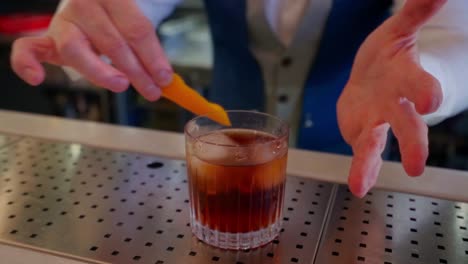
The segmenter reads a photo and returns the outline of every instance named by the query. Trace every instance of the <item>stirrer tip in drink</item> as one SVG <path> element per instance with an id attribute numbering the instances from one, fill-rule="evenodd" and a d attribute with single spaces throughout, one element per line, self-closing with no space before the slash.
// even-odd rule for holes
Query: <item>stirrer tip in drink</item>
<path id="1" fill-rule="evenodd" d="M 207 117 L 217 122 L 222 125 L 230 127 L 232 125 L 226 111 L 225 111 L 223 107 L 219 105 L 214 103 L 210 103 L 214 111 Z"/>

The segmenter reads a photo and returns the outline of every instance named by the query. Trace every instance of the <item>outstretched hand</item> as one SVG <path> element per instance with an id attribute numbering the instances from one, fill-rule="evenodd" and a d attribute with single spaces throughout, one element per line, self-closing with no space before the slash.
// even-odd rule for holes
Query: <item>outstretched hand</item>
<path id="1" fill-rule="evenodd" d="M 386 143 L 388 130 L 391 127 L 399 143 L 403 166 L 408 175 L 417 176 L 423 173 L 428 153 L 428 128 L 420 115 L 431 113 L 438 109 L 443 97 L 439 82 L 421 67 L 416 45 L 417 33 L 426 22 L 444 5 L 447 0 L 408 0 L 402 9 L 376 29 L 365 41 L 359 50 L 354 63 L 350 78 L 343 91 L 338 101 L 337 108 L 339 127 L 344 138 L 353 148 L 353 158 L 348 181 L 351 192 L 359 197 L 363 197 L 376 182 L 382 163 L 381 155 Z"/>

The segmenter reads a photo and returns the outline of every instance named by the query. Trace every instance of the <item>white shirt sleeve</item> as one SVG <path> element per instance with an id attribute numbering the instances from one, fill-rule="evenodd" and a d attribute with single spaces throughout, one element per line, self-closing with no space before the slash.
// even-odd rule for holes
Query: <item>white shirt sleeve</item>
<path id="1" fill-rule="evenodd" d="M 434 113 L 424 116 L 424 120 L 430 125 L 436 124 L 465 110 L 468 106 L 468 1 L 464 0 L 449 0 L 445 5 L 422 29 L 418 37 L 417 42 L 421 64 L 424 69 L 438 79 L 441 85 L 443 93 L 443 100 L 439 109 Z M 398 10 L 404 4 L 405 0 L 395 0 L 395 10 Z"/>
<path id="2" fill-rule="evenodd" d="M 176 7 L 183 0 L 136 0 L 137 4 L 141 10 L 145 15 L 152 23 L 156 28 L 161 22 L 163 20 L 171 14 Z"/>

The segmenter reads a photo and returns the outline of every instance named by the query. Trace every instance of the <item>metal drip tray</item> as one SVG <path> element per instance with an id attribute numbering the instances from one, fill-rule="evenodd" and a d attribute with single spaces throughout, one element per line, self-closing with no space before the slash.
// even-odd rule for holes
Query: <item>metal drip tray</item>
<path id="1" fill-rule="evenodd" d="M 0 148 L 1 148 L 15 142 L 16 141 L 20 139 L 21 138 L 17 136 L 3 135 L 0 134 Z"/>
<path id="2" fill-rule="evenodd" d="M 380 263 L 384 264 L 413 263 L 450 263 L 457 264 L 468 263 L 468 204 L 459 203 L 432 198 L 397 193 L 378 191 L 372 192 L 363 199 L 354 198 L 345 187 L 340 187 L 335 200 L 328 225 L 325 232 L 318 256 L 317 263 Z"/>
<path id="3" fill-rule="evenodd" d="M 0 151 L 0 238 L 6 240 L 44 248 L 54 251 L 112 263 L 206 263 L 210 262 L 229 263 L 310 263 L 317 249 L 318 241 L 331 191 L 331 185 L 293 177 L 288 178 L 284 215 L 284 230 L 278 239 L 261 249 L 248 252 L 232 252 L 215 249 L 197 241 L 191 234 L 189 226 L 189 205 L 184 161 L 175 161 L 129 153 L 122 153 L 90 148 L 79 145 L 40 141 L 33 139 L 25 139 Z"/>
<path id="4" fill-rule="evenodd" d="M 284 210 L 283 229 L 279 238 L 268 245 L 256 250 L 235 252 L 216 249 L 197 241 L 191 234 L 189 226 L 189 206 L 184 162 L 143 155 L 97 149 L 75 144 L 60 143 L 26 138 L 0 136 L 0 241 L 64 256 L 90 260 L 90 262 L 159 264 L 166 263 L 337 263 L 380 263 L 384 264 L 411 263 L 468 263 L 468 205 L 425 197 L 380 191 L 374 191 L 363 199 L 354 199 L 345 187 L 294 177 L 288 177 Z"/>

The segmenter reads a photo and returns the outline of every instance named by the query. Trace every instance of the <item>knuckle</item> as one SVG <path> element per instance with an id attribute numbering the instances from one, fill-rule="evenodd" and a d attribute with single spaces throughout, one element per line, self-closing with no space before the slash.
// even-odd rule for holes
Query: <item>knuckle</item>
<path id="1" fill-rule="evenodd" d="M 124 69 L 123 70 L 129 77 L 133 79 L 138 80 L 138 84 L 140 84 L 146 86 L 150 84 L 151 82 L 148 76 L 143 70 L 140 66 L 136 67 L 127 67 Z"/>
<path id="2" fill-rule="evenodd" d="M 65 55 L 72 55 L 76 53 L 77 51 L 77 43 L 75 39 L 68 37 L 64 36 L 64 37 L 58 39 L 57 42 L 57 49 L 60 54 Z"/>
<path id="3" fill-rule="evenodd" d="M 440 89 L 440 84 L 438 80 L 428 73 L 426 73 L 422 76 L 421 81 L 423 86 L 430 88 L 435 91 L 435 90 Z"/>
<path id="4" fill-rule="evenodd" d="M 370 136 L 367 140 L 367 144 L 370 149 L 379 149 L 379 150 L 384 148 L 386 143 L 381 140 L 381 137 L 374 136 Z"/>
<path id="5" fill-rule="evenodd" d="M 27 37 L 22 37 L 24 38 L 20 38 L 14 41 L 12 45 L 12 50 L 16 51 L 19 50 L 23 49 L 29 42 L 29 41 Z"/>
<path id="6" fill-rule="evenodd" d="M 124 34 L 129 41 L 134 42 L 138 42 L 143 40 L 154 34 L 155 34 L 154 31 L 153 27 L 151 23 L 145 19 L 139 19 L 134 22 L 126 27 L 126 29 L 124 29 Z"/>
<path id="7" fill-rule="evenodd" d="M 123 39 L 113 37 L 109 37 L 108 39 L 107 37 L 107 42 L 104 44 L 105 50 L 106 55 L 113 56 L 118 56 L 124 52 L 126 52 L 128 48 L 127 44 L 126 43 Z"/>
<path id="8" fill-rule="evenodd" d="M 84 0 L 68 0 L 65 5 L 64 8 L 64 10 L 68 11 L 66 13 L 70 12 L 74 13 L 79 12 L 86 10 L 87 7 L 89 7 L 90 1 Z"/>
<path id="9" fill-rule="evenodd" d="M 421 80 L 421 88 L 422 90 L 420 98 L 420 102 L 418 108 L 425 112 L 428 111 L 433 111 L 438 108 L 442 100 L 443 95 L 442 92 L 439 81 L 432 76 L 427 73 Z"/>

